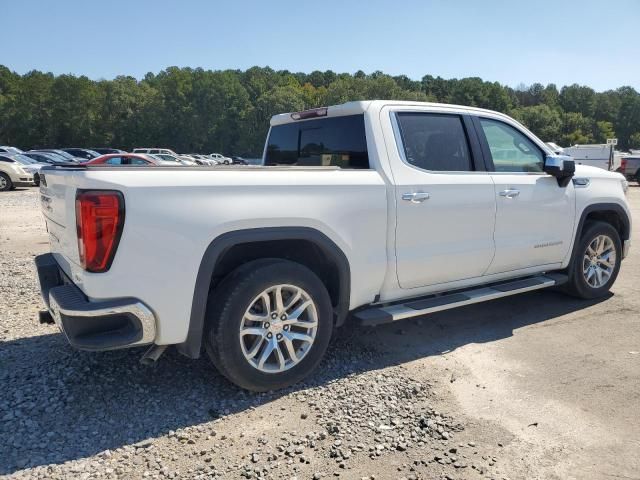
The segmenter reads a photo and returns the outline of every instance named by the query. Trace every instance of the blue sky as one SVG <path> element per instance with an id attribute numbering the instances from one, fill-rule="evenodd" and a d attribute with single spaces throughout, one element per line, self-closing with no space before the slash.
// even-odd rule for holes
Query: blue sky
<path id="1" fill-rule="evenodd" d="M 70 0 L 0 0 L 0 63 L 21 74 L 33 69 L 62 73 L 84 74 L 92 78 L 110 78 L 123 74 L 138 77 L 171 66 L 186 66 L 210 69 L 243 69 L 256 65 L 295 71 L 331 70 L 352 73 L 360 69 L 368 73 L 378 70 L 394 75 L 403 74 L 418 80 L 426 73 L 447 78 L 473 76 L 514 86 L 533 83 L 586 84 L 600 91 L 628 84 L 640 90 L 640 0 L 525 1 L 489 0 L 464 1 L 374 0 L 349 1 L 231 0 L 226 1 Z"/>

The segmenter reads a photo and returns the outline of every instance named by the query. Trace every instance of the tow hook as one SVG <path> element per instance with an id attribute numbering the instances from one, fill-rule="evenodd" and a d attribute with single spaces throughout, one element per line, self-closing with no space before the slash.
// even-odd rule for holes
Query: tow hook
<path id="1" fill-rule="evenodd" d="M 51 314 L 48 310 L 42 310 L 44 311 L 39 311 L 39 323 L 42 324 L 53 324 L 55 323 L 54 319 Z"/>
<path id="2" fill-rule="evenodd" d="M 140 363 L 148 366 L 154 364 L 160 357 L 164 352 L 169 345 L 158 345 L 154 344 L 146 351 L 140 360 Z"/>

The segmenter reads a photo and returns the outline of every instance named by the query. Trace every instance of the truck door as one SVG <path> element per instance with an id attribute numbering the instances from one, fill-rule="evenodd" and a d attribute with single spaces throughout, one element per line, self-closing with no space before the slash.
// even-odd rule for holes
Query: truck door
<path id="1" fill-rule="evenodd" d="M 495 186 L 495 197 L 497 202 L 495 236 L 496 252 L 495 257 L 487 273 L 492 274 L 534 267 L 553 268 L 558 266 L 569 252 L 574 224 L 575 210 L 575 192 L 573 182 L 562 188 L 558 184 L 556 178 L 543 172 L 544 151 L 534 140 L 515 126 L 494 118 L 474 117 L 485 157 L 489 159 L 488 163 Z"/>
<path id="2" fill-rule="evenodd" d="M 496 202 L 491 176 L 485 169 L 471 120 L 464 115 L 425 110 L 402 111 L 386 108 L 381 114 L 391 121 L 393 132 L 393 146 L 387 145 L 392 173 L 395 182 L 396 234 L 395 242 L 398 280 L 401 287 L 407 289 L 438 284 L 483 276 L 495 254 L 493 237 Z"/>

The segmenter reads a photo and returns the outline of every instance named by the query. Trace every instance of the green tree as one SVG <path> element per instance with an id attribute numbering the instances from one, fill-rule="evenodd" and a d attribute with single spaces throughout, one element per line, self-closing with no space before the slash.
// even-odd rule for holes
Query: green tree
<path id="1" fill-rule="evenodd" d="M 562 127 L 562 119 L 560 113 L 546 105 L 535 105 L 516 109 L 511 112 L 511 114 L 545 142 L 559 142 L 561 137 Z"/>
<path id="2" fill-rule="evenodd" d="M 60 75 L 33 71 L 20 76 L 0 64 L 0 144 L 10 144 L 25 148 L 52 146 L 89 146 L 108 145 L 128 149 L 138 146 L 159 145 L 182 151 L 219 151 L 226 154 L 259 155 L 273 114 L 357 100 L 390 99 L 452 103 L 481 107 L 511 114 L 542 138 L 563 144 L 598 142 L 617 136 L 620 149 L 639 148 L 640 94 L 630 86 L 599 93 L 586 86 L 570 85 L 558 90 L 554 83 L 544 86 L 540 83 L 514 88 L 476 78 L 448 79 L 426 75 L 416 82 L 405 75 L 390 76 L 380 71 L 368 74 L 360 70 L 353 74 L 317 70 L 310 73 L 273 70 L 268 67 L 252 67 L 245 71 L 235 70 L 214 71 L 201 69 L 170 67 L 157 73 L 147 73 L 141 80 L 121 75 L 112 80 L 93 81 L 84 76 Z"/>
<path id="3" fill-rule="evenodd" d="M 562 114 L 562 127 L 560 140 L 560 144 L 566 146 L 577 144 L 586 144 L 593 143 L 594 139 L 592 134 L 593 128 L 593 121 L 579 113 L 575 112 L 570 112 Z"/>

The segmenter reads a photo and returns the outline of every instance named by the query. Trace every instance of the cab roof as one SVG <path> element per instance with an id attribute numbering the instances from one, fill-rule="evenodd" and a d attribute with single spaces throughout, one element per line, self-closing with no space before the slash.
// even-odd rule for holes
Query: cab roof
<path id="1" fill-rule="evenodd" d="M 274 115 L 271 119 L 270 124 L 272 126 L 308 120 L 313 118 L 334 117 L 361 114 L 372 108 L 380 108 L 390 105 L 396 106 L 417 107 L 434 107 L 440 109 L 445 109 L 462 113 L 490 113 L 493 115 L 507 116 L 500 112 L 474 107 L 451 104 L 447 104 L 430 102 L 404 101 L 396 100 L 368 100 L 366 101 L 354 101 L 332 106 L 317 108 L 300 112 L 291 112 Z M 297 114 L 300 118 L 293 118 Z M 315 116 L 314 112 L 320 113 Z"/>

